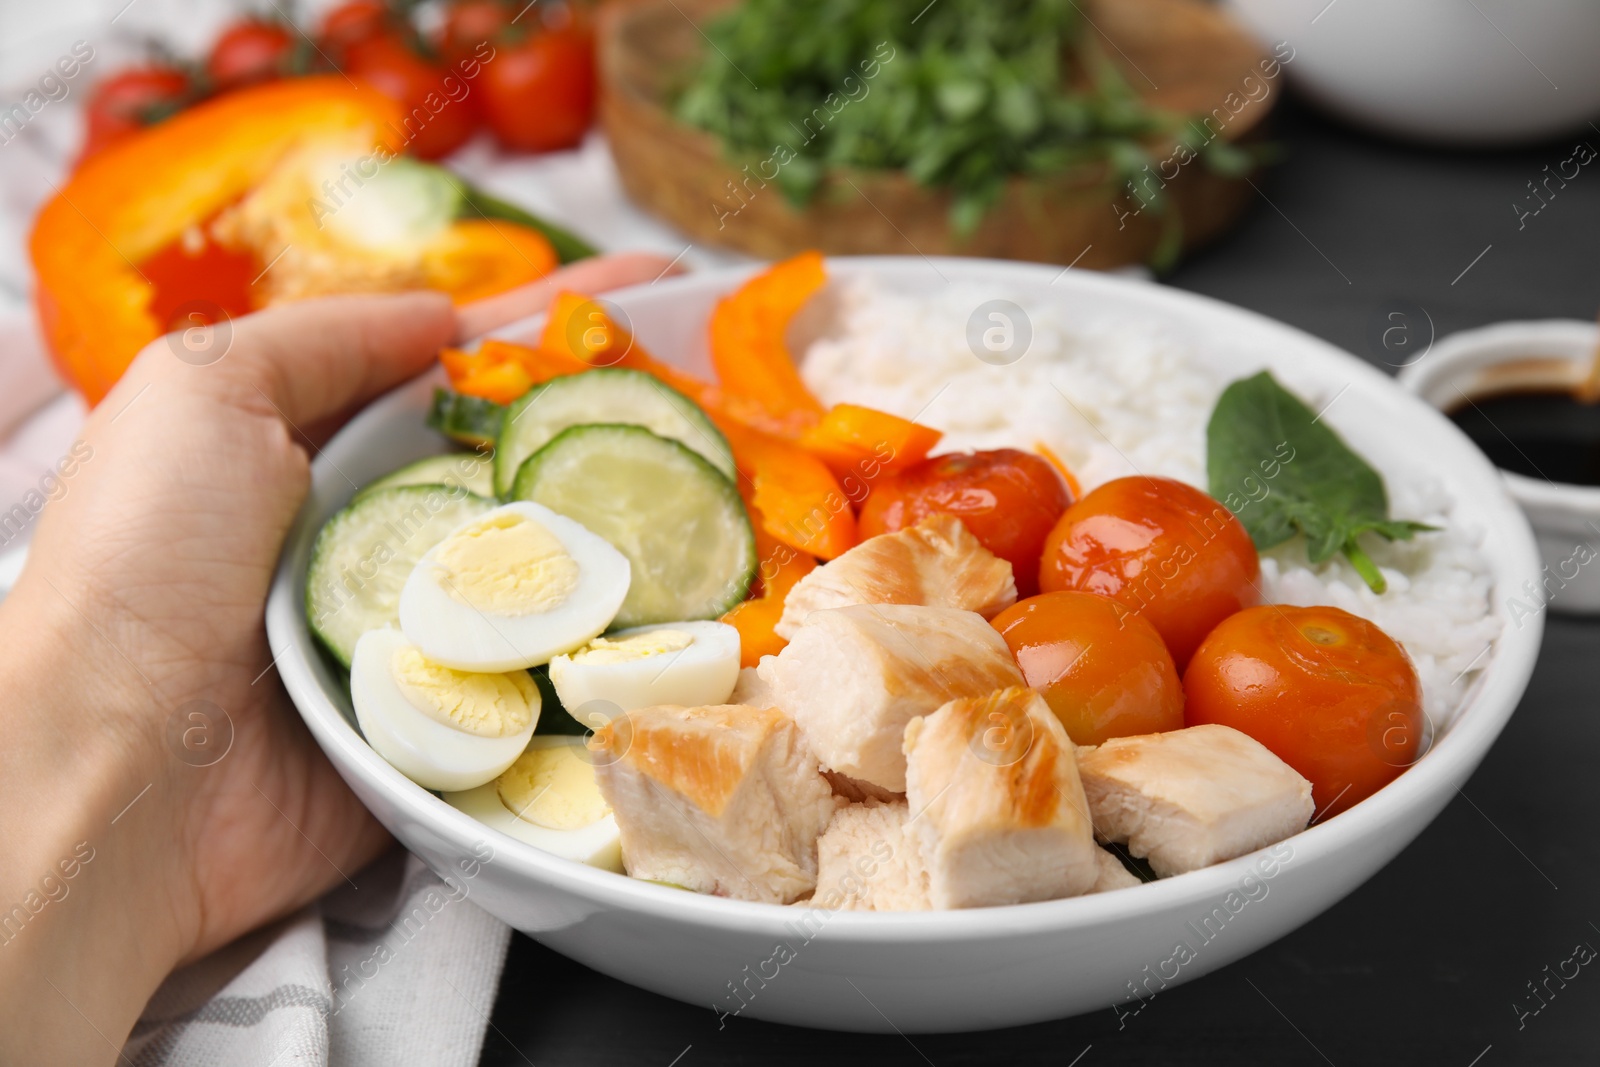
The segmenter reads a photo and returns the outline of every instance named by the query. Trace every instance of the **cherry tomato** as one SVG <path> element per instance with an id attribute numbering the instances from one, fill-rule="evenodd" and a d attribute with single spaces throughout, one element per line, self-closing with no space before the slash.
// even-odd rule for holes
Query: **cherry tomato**
<path id="1" fill-rule="evenodd" d="M 343 57 L 351 46 L 383 35 L 396 27 L 396 20 L 385 0 L 349 0 L 330 10 L 322 20 L 318 36 L 322 49 L 336 59 Z"/>
<path id="2" fill-rule="evenodd" d="M 1152 624 L 1110 598 L 1079 592 L 1050 592 L 1022 600 L 991 620 L 1009 647 L 1029 686 L 1040 692 L 1075 744 L 1098 744 L 1111 738 L 1179 729 L 1184 725 L 1183 689 L 1171 657 Z"/>
<path id="3" fill-rule="evenodd" d="M 1345 810 L 1392 780 L 1421 755 L 1425 727 L 1418 676 L 1406 652 L 1375 624 L 1336 608 L 1261 605 L 1228 617 L 1205 639 L 1184 676 L 1187 724 L 1225 724 L 1252 736 L 1311 781 L 1317 810 L 1330 814 Z"/>
<path id="4" fill-rule="evenodd" d="M 510 150 L 543 151 L 573 147 L 581 141 L 592 120 L 596 95 L 593 35 L 586 24 L 579 20 L 565 27 L 531 32 L 521 40 L 498 44 L 496 57 L 483 65 L 479 88 L 485 119 L 502 146 Z"/>
<path id="5" fill-rule="evenodd" d="M 346 73 L 366 82 L 400 104 L 406 113 L 402 124 L 410 153 L 422 159 L 435 159 L 450 154 L 471 138 L 479 121 L 471 86 L 466 80 L 422 59 L 399 35 L 387 34 L 352 45 L 347 52 Z"/>
<path id="6" fill-rule="evenodd" d="M 181 110 L 191 99 L 194 87 L 189 75 L 175 67 L 153 66 L 124 70 L 97 84 L 89 96 L 86 106 L 86 137 L 82 155 L 86 158 L 118 139 L 163 119 Z"/>
<path id="7" fill-rule="evenodd" d="M 271 80 L 287 73 L 290 59 L 297 39 L 293 30 L 280 23 L 256 19 L 249 19 L 235 23 L 226 29 L 214 44 L 206 61 L 206 74 L 212 83 L 224 90 Z"/>
<path id="8" fill-rule="evenodd" d="M 1047 591 L 1078 590 L 1113 597 L 1151 622 L 1163 638 L 1181 672 L 1207 633 L 1222 619 L 1257 602 L 1258 554 L 1246 530 L 1225 506 L 1199 490 L 1173 479 L 1138 476 L 1114 480 L 1095 489 L 1066 511 L 1047 538 L 1040 566 L 1040 586 Z"/>
<path id="9" fill-rule="evenodd" d="M 910 527 L 932 513 L 945 513 L 961 519 L 971 533 L 991 552 L 1011 562 L 1019 595 L 1026 597 L 1038 591 L 1039 558 L 1047 536 L 1072 499 L 1059 475 L 1047 461 L 1031 453 L 1002 449 L 937 456 L 876 480 L 862 506 L 858 527 L 862 538 Z"/>
<path id="10" fill-rule="evenodd" d="M 476 55 L 480 45 L 493 40 L 510 25 L 517 12 L 501 0 L 456 0 L 446 10 L 438 41 L 438 48 L 445 61 L 452 66 Z"/>

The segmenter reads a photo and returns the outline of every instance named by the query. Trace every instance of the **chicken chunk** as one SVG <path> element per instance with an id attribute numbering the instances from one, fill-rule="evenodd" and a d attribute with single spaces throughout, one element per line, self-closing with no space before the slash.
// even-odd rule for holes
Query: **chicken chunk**
<path id="1" fill-rule="evenodd" d="M 635 710 L 597 731 L 592 742 L 599 785 L 618 823 L 624 865 L 631 876 L 674 883 L 695 891 L 773 903 L 787 903 L 814 889 L 817 873 L 817 841 L 839 805 L 794 723 L 777 710 L 734 705 L 695 707 L 665 705 Z"/>
<path id="2" fill-rule="evenodd" d="M 1116 738 L 1081 752 L 1079 763 L 1095 829 L 1106 840 L 1126 843 L 1134 856 L 1147 858 L 1156 874 L 1167 876 L 1193 870 L 1248 853 L 1301 831 L 1314 812 L 1310 783 L 1257 741 L 1229 726 L 1202 725 L 1169 732 Z"/>
<path id="3" fill-rule="evenodd" d="M 909 810 L 905 800 L 886 803 L 869 799 L 865 803 L 846 806 L 839 810 L 818 842 L 818 885 L 812 904 L 827 909 L 887 911 L 928 909 L 929 905 L 927 878 L 913 839 L 906 834 Z"/>
<path id="4" fill-rule="evenodd" d="M 990 552 L 954 517 L 936 513 L 910 528 L 869 538 L 802 578 L 786 595 L 782 617 L 773 629 L 781 637 L 790 640 L 813 611 L 859 604 L 909 604 L 970 610 L 989 619 L 1015 602 L 1017 595 L 1011 564 Z"/>
<path id="5" fill-rule="evenodd" d="M 1128 870 L 1118 858 L 1107 849 L 1099 848 L 1096 855 L 1097 878 L 1094 884 L 1087 892 L 1096 893 L 1143 884 L 1141 879 Z"/>
<path id="6" fill-rule="evenodd" d="M 906 605 L 859 605 L 815 611 L 778 656 L 764 658 L 757 671 L 779 706 L 797 721 L 823 766 L 897 794 L 906 788 L 906 763 L 901 743 L 906 723 L 955 698 L 985 694 L 998 688 L 1023 685 L 1023 679 L 1002 637 L 978 614 L 957 609 Z"/>
<path id="7" fill-rule="evenodd" d="M 1020 903 L 1078 895 L 1091 889 L 1100 878 L 1100 862 L 1077 769 L 1074 745 L 1041 696 L 1029 688 L 1008 688 L 982 696 L 952 700 L 930 715 L 913 720 L 905 730 L 904 747 L 908 762 L 909 832 L 928 871 L 930 903 L 937 909 Z"/>

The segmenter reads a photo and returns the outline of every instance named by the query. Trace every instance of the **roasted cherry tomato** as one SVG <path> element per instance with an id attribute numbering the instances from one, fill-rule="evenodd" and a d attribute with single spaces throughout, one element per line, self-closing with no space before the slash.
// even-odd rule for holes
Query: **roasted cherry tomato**
<path id="1" fill-rule="evenodd" d="M 1421 708 L 1421 686 L 1415 669 L 1403 648 L 1371 622 L 1336 608 L 1263 605 L 1235 614 L 1222 622 L 1203 642 L 1185 674 L 1186 722 L 1225 724 L 1252 736 L 1311 781 L 1317 810 L 1331 815 L 1352 806 L 1392 780 L 1423 753 L 1426 721 Z"/>
<path id="2" fill-rule="evenodd" d="M 561 28 L 533 30 L 520 40 L 502 38 L 493 61 L 484 64 L 479 87 L 484 117 L 501 145 L 509 150 L 544 151 L 577 146 L 592 122 L 595 102 L 594 41 L 588 26 L 580 20 Z"/>
<path id="3" fill-rule="evenodd" d="M 229 89 L 270 80 L 287 73 L 297 38 L 294 31 L 281 23 L 258 19 L 246 19 L 227 28 L 213 45 L 206 61 L 206 73 L 211 82 L 220 89 Z"/>
<path id="4" fill-rule="evenodd" d="M 402 124 L 410 153 L 422 159 L 435 159 L 450 154 L 472 137 L 479 119 L 470 83 L 423 59 L 400 35 L 386 34 L 352 45 L 347 52 L 346 73 L 366 82 L 400 104 L 405 112 Z"/>
<path id="5" fill-rule="evenodd" d="M 971 533 L 993 553 L 1011 562 L 1019 595 L 1025 597 L 1039 591 L 1039 557 L 1049 532 L 1073 500 L 1053 466 L 1037 455 L 1010 449 L 938 455 L 894 474 L 886 474 L 876 480 L 863 505 L 859 519 L 860 536 L 864 538 L 909 527 L 932 513 L 945 513 L 961 519 Z"/>
<path id="6" fill-rule="evenodd" d="M 188 74 L 174 67 L 153 66 L 125 70 L 97 84 L 89 96 L 86 106 L 86 137 L 82 155 L 87 157 L 122 137 L 161 120 L 181 110 L 192 97 L 195 88 Z"/>
<path id="7" fill-rule="evenodd" d="M 1040 585 L 1045 591 L 1078 590 L 1113 597 L 1148 620 L 1162 636 L 1180 672 L 1208 632 L 1222 619 L 1258 601 L 1259 556 L 1245 528 L 1225 506 L 1199 490 L 1173 479 L 1139 476 L 1114 480 L 1097 488 L 1069 508 L 1048 536 L 1040 565 Z"/>
<path id="8" fill-rule="evenodd" d="M 330 10 L 323 18 L 318 34 L 321 48 L 335 59 L 341 58 L 351 46 L 384 35 L 396 27 L 396 20 L 387 3 L 382 0 L 349 0 Z"/>
<path id="9" fill-rule="evenodd" d="M 517 10 L 501 0 L 455 0 L 446 10 L 438 38 L 438 50 L 448 64 L 454 65 L 476 55 L 480 46 L 495 39 L 517 15 Z M 532 12 L 528 12 L 528 18 L 538 17 Z"/>
<path id="10" fill-rule="evenodd" d="M 1076 592 L 1050 592 L 1022 600 L 991 620 L 1009 647 L 1028 685 L 1040 692 L 1075 744 L 1098 744 L 1111 738 L 1179 729 L 1184 725 L 1183 690 L 1174 664 L 1161 637 L 1150 623 L 1111 598 Z"/>

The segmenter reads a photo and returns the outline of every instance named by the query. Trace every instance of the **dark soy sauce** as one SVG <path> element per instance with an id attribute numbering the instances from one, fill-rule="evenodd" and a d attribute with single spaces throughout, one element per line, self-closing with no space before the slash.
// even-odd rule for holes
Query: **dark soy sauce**
<path id="1" fill-rule="evenodd" d="M 1600 486 L 1600 404 L 1583 403 L 1568 389 L 1507 391 L 1475 397 L 1447 411 L 1448 416 L 1502 469 L 1541 480 L 1588 486 Z"/>

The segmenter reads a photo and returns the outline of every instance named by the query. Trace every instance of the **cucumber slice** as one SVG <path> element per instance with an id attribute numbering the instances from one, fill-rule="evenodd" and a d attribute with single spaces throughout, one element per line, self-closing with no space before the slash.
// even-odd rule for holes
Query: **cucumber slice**
<path id="1" fill-rule="evenodd" d="M 602 368 L 556 378 L 534 388 L 507 408 L 499 433 L 495 469 L 495 489 L 502 497 L 508 494 L 523 462 L 568 427 L 589 424 L 627 424 L 641 426 L 655 434 L 681 442 L 730 479 L 734 477 L 732 453 L 725 438 L 692 401 L 650 375 L 626 368 Z"/>
<path id="2" fill-rule="evenodd" d="M 363 493 L 326 522 L 314 543 L 306 584 L 306 614 L 312 630 L 344 667 L 349 667 L 357 640 L 368 630 L 398 623 L 399 593 L 420 557 L 454 528 L 496 507 L 492 500 L 440 485 L 414 485 L 382 488 Z"/>
<path id="3" fill-rule="evenodd" d="M 733 483 L 703 457 L 676 440 L 661 437 L 638 425 L 581 425 L 564 430 L 523 464 L 513 484 L 512 498 L 537 502 L 573 519 L 611 543 L 629 559 L 633 574 L 628 594 L 612 625 L 614 629 L 662 622 L 717 618 L 744 599 L 757 566 L 754 538 L 747 512 Z"/>
<path id="4" fill-rule="evenodd" d="M 485 448 L 493 446 L 498 435 L 505 407 L 491 400 L 457 393 L 441 388 L 436 388 L 425 424 L 455 441 L 476 448 Z"/>
<path id="5" fill-rule="evenodd" d="M 428 457 L 401 468 L 370 483 L 355 494 L 357 500 L 377 490 L 402 486 L 437 485 L 460 492 L 465 491 L 481 497 L 492 497 L 492 457 L 478 453 L 459 452 Z"/>
<path id="6" fill-rule="evenodd" d="M 454 221 L 463 208 L 465 194 L 451 174 L 442 168 L 399 156 L 380 167 L 374 175 L 361 183 L 358 193 L 348 198 L 339 208 L 325 217 L 325 225 L 336 232 L 346 243 L 374 250 L 411 250 L 425 246 Z"/>

